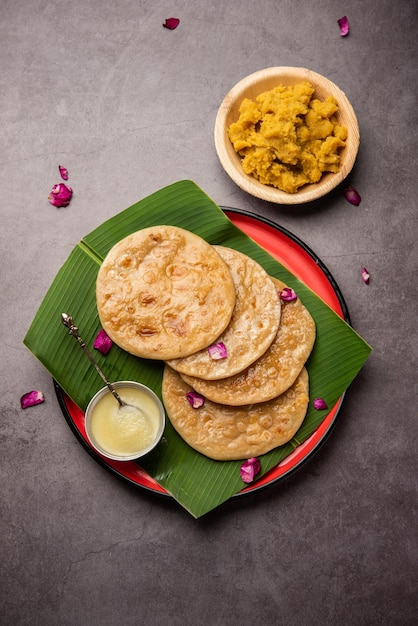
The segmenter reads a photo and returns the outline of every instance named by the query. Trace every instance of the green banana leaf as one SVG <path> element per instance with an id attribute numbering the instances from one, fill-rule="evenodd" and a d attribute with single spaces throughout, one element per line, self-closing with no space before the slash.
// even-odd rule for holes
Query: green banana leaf
<path id="1" fill-rule="evenodd" d="M 111 218 L 81 240 L 58 273 L 42 302 L 24 339 L 24 344 L 46 368 L 68 396 L 84 411 L 90 399 L 104 384 L 80 348 L 61 323 L 61 312 L 72 316 L 88 346 L 92 346 L 100 327 L 95 298 L 95 282 L 99 267 L 111 247 L 118 241 L 136 230 L 158 224 L 170 224 L 190 230 L 212 244 L 218 244 L 237 249 L 255 259 L 272 275 L 293 287 L 315 320 L 317 328 L 316 344 L 307 364 L 310 381 L 310 398 L 323 397 L 330 408 L 334 406 L 362 367 L 372 349 L 354 330 L 305 285 L 231 222 L 218 206 L 193 181 L 180 181 L 158 191 Z M 241 461 L 225 462 L 213 461 L 194 451 L 180 438 L 167 420 L 163 439 L 154 451 L 140 460 L 140 466 L 197 519 L 230 498 L 244 488 L 239 472 Z M 152 388 L 161 399 L 162 362 L 135 358 L 114 345 L 106 357 L 97 352 L 97 360 L 111 380 L 136 380 Z M 305 420 L 292 441 L 261 457 L 261 471 L 257 479 L 274 467 L 312 434 L 326 417 L 328 411 L 315 411 L 311 402 Z"/>

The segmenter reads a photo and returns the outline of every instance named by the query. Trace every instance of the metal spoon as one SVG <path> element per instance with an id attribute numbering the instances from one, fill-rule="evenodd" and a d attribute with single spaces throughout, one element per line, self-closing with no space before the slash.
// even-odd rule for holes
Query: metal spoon
<path id="1" fill-rule="evenodd" d="M 120 408 L 127 407 L 134 410 L 142 415 L 142 411 L 137 407 L 123 401 L 113 386 L 106 377 L 80 335 L 79 330 L 75 325 L 72 317 L 65 313 L 61 313 L 61 322 L 69 329 L 69 334 L 75 338 L 83 350 L 110 391 L 119 403 Z"/>

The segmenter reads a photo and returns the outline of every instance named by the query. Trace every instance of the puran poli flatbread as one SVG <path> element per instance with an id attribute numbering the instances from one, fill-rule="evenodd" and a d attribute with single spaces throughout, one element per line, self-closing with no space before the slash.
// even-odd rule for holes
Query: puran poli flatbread
<path id="1" fill-rule="evenodd" d="M 236 302 L 230 323 L 217 341 L 225 344 L 227 351 L 227 357 L 219 360 L 212 359 L 207 349 L 200 351 L 185 358 L 172 361 L 167 363 L 178 372 L 208 380 L 216 380 L 231 376 L 245 369 L 265 352 L 272 342 L 276 334 L 280 323 L 281 303 L 275 285 L 264 269 L 255 261 L 241 252 L 222 246 L 213 246 L 226 262 L 230 268 L 233 277 L 236 293 Z"/>
<path id="2" fill-rule="evenodd" d="M 316 332 L 315 322 L 306 308 L 299 299 L 289 302 L 283 302 L 282 306 L 280 324 L 274 341 L 265 353 L 254 363 L 242 372 L 225 379 L 209 381 L 181 374 L 185 382 L 206 398 L 217 403 L 237 406 L 267 401 L 285 392 L 294 382 L 312 351 L 315 340 Z M 272 278 L 278 292 L 284 289 L 286 285 L 277 279 Z"/>
<path id="3" fill-rule="evenodd" d="M 307 371 L 304 367 L 295 382 L 284 394 L 268 402 L 240 407 L 234 407 L 217 404 L 206 399 L 203 405 L 197 409 L 192 408 L 185 394 L 193 389 L 186 384 L 178 373 L 166 366 L 164 370 L 162 392 L 167 415 L 178 434 L 193 448 L 202 454 L 210 458 L 223 461 L 245 459 L 264 454 L 275 448 L 288 442 L 298 430 L 306 415 L 309 399 L 308 393 L 309 383 Z"/>
<path id="4" fill-rule="evenodd" d="M 174 226 L 160 225 L 135 232 L 117 243 L 108 253 L 99 270 L 96 285 L 97 308 L 102 326 L 112 340 L 123 349 L 130 353 L 144 358 L 165 360 L 187 356 L 211 344 L 225 329 L 230 321 L 236 298 L 234 283 L 228 266 L 213 246 L 198 236 L 188 231 Z"/>

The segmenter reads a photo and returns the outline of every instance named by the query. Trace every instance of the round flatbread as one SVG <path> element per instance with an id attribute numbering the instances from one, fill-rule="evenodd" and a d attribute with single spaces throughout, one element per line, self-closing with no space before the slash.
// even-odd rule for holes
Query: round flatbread
<path id="1" fill-rule="evenodd" d="M 306 308 L 299 299 L 282 303 L 280 324 L 274 341 L 265 353 L 254 363 L 242 372 L 228 378 L 210 381 L 182 374 L 184 381 L 202 395 L 216 403 L 237 406 L 267 401 L 281 394 L 289 388 L 294 382 L 311 353 L 315 341 L 316 331 L 315 322 Z M 278 292 L 282 291 L 287 286 L 277 279 L 272 278 Z"/>
<path id="2" fill-rule="evenodd" d="M 261 455 L 288 442 L 298 430 L 306 415 L 309 399 L 308 393 L 309 383 L 307 371 L 304 367 L 293 385 L 284 394 L 268 402 L 238 407 L 227 406 L 214 403 L 206 399 L 201 408 L 193 409 L 185 395 L 193 389 L 186 384 L 178 373 L 166 366 L 164 370 L 162 392 L 167 415 L 176 431 L 193 449 L 210 458 L 223 461 L 245 459 Z"/>
<path id="3" fill-rule="evenodd" d="M 245 369 L 265 352 L 271 344 L 277 332 L 280 323 L 281 303 L 275 285 L 264 269 L 255 261 L 241 252 L 222 246 L 213 246 L 228 265 L 231 271 L 236 291 L 236 302 L 230 323 L 221 336 L 217 338 L 217 342 L 225 345 L 227 356 L 221 359 L 213 359 L 207 349 L 198 352 L 185 358 L 169 362 L 170 366 L 178 372 L 208 380 L 217 380 L 231 376 Z"/>
<path id="4" fill-rule="evenodd" d="M 102 326 L 111 339 L 123 349 L 139 357 L 164 360 L 184 357 L 210 345 L 224 330 L 230 322 L 235 303 L 235 287 L 229 267 L 213 246 L 198 236 L 186 230 L 174 226 L 160 225 L 138 231 L 123 239 L 110 250 L 99 270 L 96 286 L 97 307 Z"/>

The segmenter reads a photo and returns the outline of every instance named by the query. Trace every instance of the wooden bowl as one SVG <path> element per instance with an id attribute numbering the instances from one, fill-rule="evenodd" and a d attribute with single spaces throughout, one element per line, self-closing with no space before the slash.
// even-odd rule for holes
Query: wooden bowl
<path id="1" fill-rule="evenodd" d="M 236 84 L 225 97 L 217 113 L 214 133 L 215 145 L 218 156 L 226 172 L 237 185 L 249 194 L 267 201 L 279 204 L 300 204 L 315 200 L 325 195 L 342 182 L 352 170 L 358 151 L 360 140 L 359 127 L 355 113 L 344 92 L 324 76 L 305 68 L 283 67 L 271 67 L 251 74 Z M 238 120 L 240 104 L 244 98 L 255 99 L 258 95 L 281 84 L 289 86 L 306 81 L 311 83 L 315 90 L 314 97 L 322 100 L 331 95 L 336 98 L 339 108 L 337 115 L 338 122 L 348 129 L 347 146 L 339 151 L 341 163 L 339 173 L 324 173 L 318 183 L 308 184 L 302 187 L 295 193 L 288 193 L 271 186 L 263 184 L 244 172 L 240 157 L 235 151 L 227 133 L 228 126 Z"/>

